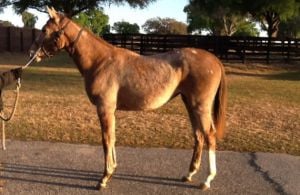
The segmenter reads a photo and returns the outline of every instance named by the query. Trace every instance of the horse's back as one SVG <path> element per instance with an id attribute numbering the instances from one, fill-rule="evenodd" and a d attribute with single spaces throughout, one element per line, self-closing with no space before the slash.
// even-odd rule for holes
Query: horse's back
<path id="1" fill-rule="evenodd" d="M 123 70 L 118 96 L 118 107 L 121 109 L 137 110 L 154 109 L 159 107 L 166 103 L 175 95 L 181 93 L 197 93 L 206 90 L 219 81 L 220 73 L 220 63 L 216 57 L 212 54 L 203 50 L 191 48 L 184 48 L 157 55 L 149 56 L 128 55 L 126 62 L 123 67 L 124 71 Z"/>

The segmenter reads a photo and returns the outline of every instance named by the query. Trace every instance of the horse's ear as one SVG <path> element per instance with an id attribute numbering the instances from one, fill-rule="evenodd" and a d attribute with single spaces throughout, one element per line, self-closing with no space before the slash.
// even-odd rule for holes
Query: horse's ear
<path id="1" fill-rule="evenodd" d="M 46 7 L 46 8 L 48 12 L 50 18 L 52 19 L 53 17 L 53 13 L 52 9 L 47 6 Z"/>
<path id="2" fill-rule="evenodd" d="M 60 20 L 60 18 L 56 10 L 52 7 L 50 9 L 48 6 L 46 7 L 50 18 L 53 19 L 54 19 L 54 21 L 58 24 Z"/>

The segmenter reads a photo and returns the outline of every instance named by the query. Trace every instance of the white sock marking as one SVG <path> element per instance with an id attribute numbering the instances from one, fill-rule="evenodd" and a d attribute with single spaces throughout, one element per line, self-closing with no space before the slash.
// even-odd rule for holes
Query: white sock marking
<path id="1" fill-rule="evenodd" d="M 210 183 L 214 178 L 216 174 L 216 156 L 215 151 L 211 150 L 209 150 L 209 167 L 210 173 L 205 182 L 205 185 L 208 187 L 210 187 Z"/>

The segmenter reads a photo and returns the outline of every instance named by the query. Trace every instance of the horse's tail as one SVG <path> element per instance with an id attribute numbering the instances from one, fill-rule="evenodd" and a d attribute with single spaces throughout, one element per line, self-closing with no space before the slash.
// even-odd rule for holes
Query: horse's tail
<path id="1" fill-rule="evenodd" d="M 216 129 L 216 135 L 218 139 L 222 139 L 224 135 L 226 120 L 226 116 L 227 96 L 227 88 L 226 83 L 224 66 L 220 63 L 221 71 L 222 71 L 221 76 L 221 78 L 217 93 L 216 94 L 214 102 L 213 115 L 214 124 Z"/>

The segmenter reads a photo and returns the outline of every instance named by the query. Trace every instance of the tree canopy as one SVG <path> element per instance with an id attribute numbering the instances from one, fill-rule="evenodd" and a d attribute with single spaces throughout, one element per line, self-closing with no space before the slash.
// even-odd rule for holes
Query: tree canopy
<path id="1" fill-rule="evenodd" d="M 300 38 L 300 16 L 298 15 L 297 17 L 293 17 L 293 18 L 287 20 L 280 23 L 279 28 L 278 37 L 283 38 Z"/>
<path id="2" fill-rule="evenodd" d="M 140 28 L 138 24 L 135 23 L 133 24 L 130 23 L 125 21 L 121 21 L 119 22 L 115 22 L 112 27 L 112 29 L 118 33 L 123 34 L 132 34 L 139 33 Z"/>
<path id="3" fill-rule="evenodd" d="M 248 21 L 244 20 L 246 21 L 239 23 L 239 24 L 236 31 L 233 35 L 234 36 L 251 36 L 255 37 L 259 36 L 259 31 L 256 27 L 254 22 L 250 21 Z"/>
<path id="4" fill-rule="evenodd" d="M 269 37 L 276 37 L 279 31 L 279 26 L 280 22 L 285 21 L 298 15 L 299 15 L 300 7 L 300 1 L 298 0 L 261 0 L 257 1 L 249 0 L 242 0 L 243 4 L 243 9 L 251 14 L 254 20 L 260 22 L 262 29 L 267 31 Z"/>
<path id="5" fill-rule="evenodd" d="M 1 0 L 0 3 L 0 14 L 2 12 L 4 7 L 8 6 L 10 3 L 10 1 L 8 0 Z"/>
<path id="6" fill-rule="evenodd" d="M 89 29 L 94 33 L 98 35 L 103 33 L 104 30 L 106 30 L 108 24 L 109 18 L 108 16 L 103 13 L 102 9 L 96 8 L 94 8 L 94 9 L 83 12 L 73 17 L 74 20 L 82 26 L 83 26 Z"/>
<path id="7" fill-rule="evenodd" d="M 280 22 L 299 16 L 300 6 L 300 0 L 261 0 L 257 1 L 249 0 L 189 0 L 189 4 L 183 9 L 187 13 L 188 25 L 189 23 L 188 29 L 190 32 L 195 30 L 202 31 L 207 31 L 214 35 L 224 35 L 231 36 L 237 31 L 245 30 L 245 23 L 253 21 L 260 23 L 262 29 L 267 31 L 269 37 L 276 37 L 279 30 L 279 26 Z M 256 27 L 253 25 L 248 25 L 247 29 L 254 32 Z M 252 29 L 248 29 L 252 26 Z"/>
<path id="8" fill-rule="evenodd" d="M 187 34 L 187 26 L 186 24 L 175 20 L 176 19 L 168 18 L 162 18 L 158 17 L 156 18 L 148 19 L 143 25 L 142 27 L 146 33 L 151 34 Z"/>
<path id="9" fill-rule="evenodd" d="M 0 20 L 0 26 L 15 26 L 9 21 L 4 21 Z"/>
<path id="10" fill-rule="evenodd" d="M 110 4 L 115 4 L 120 5 L 126 3 L 133 7 L 138 7 L 142 8 L 146 6 L 150 3 L 155 1 L 157 0 L 58 0 L 37 0 L 33 1 L 23 0 L 10 0 L 11 1 L 9 2 L 13 4 L 15 9 L 17 13 L 21 13 L 28 9 L 29 8 L 35 9 L 42 12 L 46 12 L 45 6 L 53 7 L 58 11 L 64 12 L 67 16 L 71 17 L 76 15 L 84 11 L 88 10 L 92 10 L 97 7 L 101 7 L 101 5 Z M 4 1 L 10 1 L 6 0 Z"/>
<path id="11" fill-rule="evenodd" d="M 246 21 L 246 15 L 241 8 L 242 5 L 239 3 L 243 0 L 190 0 L 188 5 L 183 10 L 187 13 L 188 27 L 188 32 L 199 31 L 207 31 L 213 35 L 222 35 L 231 36 L 239 29 L 241 25 L 245 25 Z"/>
<path id="12" fill-rule="evenodd" d="M 29 12 L 25 11 L 22 14 L 22 19 L 24 26 L 25 27 L 34 28 L 37 20 L 38 19 L 37 16 L 36 16 Z"/>

